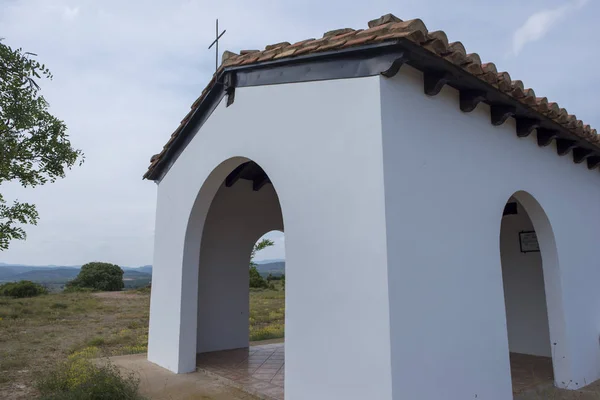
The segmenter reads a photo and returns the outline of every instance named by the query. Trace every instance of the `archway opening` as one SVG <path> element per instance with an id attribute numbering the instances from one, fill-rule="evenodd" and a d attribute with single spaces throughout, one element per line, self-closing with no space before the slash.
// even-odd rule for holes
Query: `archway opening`
<path id="1" fill-rule="evenodd" d="M 250 266 L 250 315 L 249 319 L 250 329 L 250 343 L 257 344 L 266 341 L 274 343 L 283 342 L 284 336 L 285 310 L 285 240 L 283 231 L 270 231 L 261 237 L 255 244 L 252 252 Z"/>
<path id="2" fill-rule="evenodd" d="M 284 259 L 283 219 L 277 193 L 266 172 L 254 161 L 245 161 L 232 170 L 220 184 L 208 209 L 202 231 L 199 256 L 196 343 L 197 367 L 246 385 L 256 383 L 276 398 L 283 398 L 283 380 L 284 350 L 283 339 L 285 314 L 283 280 L 284 268 L 282 264 Z"/>
<path id="3" fill-rule="evenodd" d="M 556 293 L 547 293 L 545 280 L 548 269 L 546 263 L 550 264 L 554 261 L 552 255 L 555 245 L 550 231 L 539 235 L 539 229 L 552 230 L 536 222 L 541 216 L 529 214 L 526 204 L 535 201 L 530 195 L 519 192 L 509 198 L 503 213 L 500 234 L 500 248 L 510 362 L 513 393 L 517 394 L 553 382 L 554 376 L 552 360 L 554 349 L 551 339 L 550 318 L 548 296 L 552 296 Z M 537 210 L 528 210 L 537 213 L 543 212 L 536 201 Z"/>

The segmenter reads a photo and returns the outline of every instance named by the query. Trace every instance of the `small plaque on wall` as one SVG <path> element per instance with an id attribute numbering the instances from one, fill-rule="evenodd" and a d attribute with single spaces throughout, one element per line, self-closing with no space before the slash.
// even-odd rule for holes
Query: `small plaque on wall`
<path id="1" fill-rule="evenodd" d="M 532 252 L 539 252 L 540 250 L 535 231 L 523 231 L 519 233 L 520 241 L 520 246 L 521 252 L 525 253 Z"/>

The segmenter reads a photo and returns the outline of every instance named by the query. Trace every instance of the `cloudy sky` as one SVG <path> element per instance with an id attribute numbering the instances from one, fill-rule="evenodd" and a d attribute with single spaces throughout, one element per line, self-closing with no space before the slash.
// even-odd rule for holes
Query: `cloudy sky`
<path id="1" fill-rule="evenodd" d="M 226 31 L 220 50 L 261 49 L 267 44 L 321 36 L 326 31 L 342 27 L 365 28 L 367 21 L 390 12 L 403 19 L 422 18 L 430 30 L 444 30 L 451 40 L 461 40 L 469 52 L 478 52 L 484 61 L 492 61 L 541 95 L 554 100 L 592 126 L 600 127 L 597 94 L 600 90 L 599 59 L 595 27 L 600 16 L 599 0 L 506 0 L 502 1 L 460 0 L 410 0 L 330 1 L 316 0 L 254 1 L 200 0 L 187 1 L 95 0 L 0 0 L 0 37 L 5 37 L 5 43 L 35 53 L 54 73 L 54 81 L 42 83 L 42 92 L 51 105 L 51 111 L 67 123 L 72 143 L 86 153 L 86 164 L 69 172 L 66 178 L 53 184 L 28 190 L 7 183 L 0 188 L 6 198 L 37 203 L 41 219 L 38 226 L 27 228 L 28 240 L 13 242 L 9 250 L 0 253 L 0 262 L 71 265 L 97 260 L 132 266 L 151 264 L 152 256 L 156 188 L 154 183 L 141 180 L 151 155 L 158 152 L 210 78 L 214 68 L 214 53 L 206 49 L 214 37 L 214 21 L 217 17 Z M 283 258 L 283 239 L 280 234 L 271 234 L 277 245 L 263 253 L 260 258 Z"/>

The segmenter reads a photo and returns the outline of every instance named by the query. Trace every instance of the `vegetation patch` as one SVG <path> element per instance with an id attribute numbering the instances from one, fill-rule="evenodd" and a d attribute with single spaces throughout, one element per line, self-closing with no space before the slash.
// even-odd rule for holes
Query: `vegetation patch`
<path id="1" fill-rule="evenodd" d="M 269 289 L 261 290 L 251 289 L 250 294 L 250 316 L 249 320 L 250 326 L 250 341 L 256 341 L 280 338 L 284 338 L 285 306 L 285 293 L 282 288 L 282 281 L 274 281 L 274 289 Z"/>
<path id="2" fill-rule="evenodd" d="M 88 359 L 91 352 L 80 352 L 69 357 L 67 361 L 60 363 L 37 383 L 37 387 L 43 400 L 94 400 L 101 399 L 124 400 L 140 400 L 145 399 L 139 393 L 139 379 L 133 374 L 122 374 L 117 367 L 107 362 L 99 363 L 93 363 Z"/>
<path id="3" fill-rule="evenodd" d="M 0 284 L 0 296 L 4 296 L 16 298 L 22 298 L 33 297 L 48 293 L 47 289 L 41 285 L 27 280 L 24 280 L 16 282 L 11 282 Z"/>
<path id="4" fill-rule="evenodd" d="M 51 293 L 47 295 L 29 298 L 0 297 L 0 399 L 7 398 L 22 400 L 36 398 L 39 394 L 32 382 L 49 371 L 78 359 L 102 359 L 109 356 L 142 353 L 147 353 L 150 296 L 138 291 L 105 293 Z M 281 281 L 273 281 L 275 289 L 250 289 L 250 337 L 252 341 L 280 338 L 284 335 L 284 293 Z M 60 392 L 52 394 L 48 393 L 42 398 L 59 400 L 68 399 L 88 398 L 78 392 Z M 110 399 L 106 396 L 99 399 Z"/>
<path id="5" fill-rule="evenodd" d="M 138 295 L 133 298 L 128 298 L 120 291 L 115 298 L 103 298 L 91 293 L 56 293 L 30 298 L 19 298 L 0 297 L 0 378 L 0 399 L 8 398 L 18 400 L 27 400 L 37 398 L 39 394 L 34 384 L 37 378 L 69 358 L 76 358 L 83 354 L 87 357 L 98 358 L 119 354 L 128 354 L 145 351 L 139 345 L 147 346 L 149 295 Z M 62 397 L 45 397 L 51 399 L 78 398 L 77 395 L 61 394 Z M 126 329 L 130 331 L 127 337 L 119 336 L 119 332 Z M 128 327 L 135 319 L 136 330 Z M 132 319 L 121 319 L 122 315 L 128 315 Z M 113 337 L 119 338 L 118 343 L 111 342 Z M 108 399 L 112 397 L 97 397 L 101 399 Z"/>
<path id="6" fill-rule="evenodd" d="M 271 339 L 275 339 L 284 337 L 284 324 L 271 324 L 266 326 L 256 328 L 250 327 L 250 341 L 258 341 Z"/>

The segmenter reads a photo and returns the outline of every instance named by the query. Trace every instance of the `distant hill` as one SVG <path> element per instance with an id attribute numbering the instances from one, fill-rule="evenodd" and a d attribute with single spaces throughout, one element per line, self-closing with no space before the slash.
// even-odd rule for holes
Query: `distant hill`
<path id="1" fill-rule="evenodd" d="M 16 264 L 10 264 L 0 263 L 0 282 L 6 282 L 24 280 L 28 280 L 44 284 L 64 284 L 78 275 L 80 270 L 80 266 L 56 266 L 52 265 L 44 266 L 32 266 Z M 138 268 L 128 267 L 121 267 L 124 271 L 124 279 L 126 287 L 136 287 L 148 285 L 152 278 L 152 266 L 146 265 Z"/>
<path id="2" fill-rule="evenodd" d="M 3 280 L 3 279 L 11 276 L 17 274 L 16 270 L 13 269 L 8 267 L 4 267 L 0 266 L 0 281 Z"/>
<path id="3" fill-rule="evenodd" d="M 3 279 L 16 281 L 21 280 L 28 280 L 36 282 L 62 283 L 75 278 L 79 274 L 79 269 L 73 268 L 47 268 L 32 270 L 26 272 L 18 273 L 12 276 L 6 277 Z"/>
<path id="4" fill-rule="evenodd" d="M 125 272 L 130 271 L 134 271 L 143 272 L 151 275 L 152 273 L 152 266 L 150 265 L 143 265 L 145 266 L 137 267 L 121 267 Z"/>
<path id="5" fill-rule="evenodd" d="M 280 262 L 285 262 L 285 259 L 262 259 L 264 260 L 256 261 L 255 262 L 255 263 L 260 265 L 261 264 L 266 264 Z"/>
<path id="6" fill-rule="evenodd" d="M 259 273 L 263 276 L 268 276 L 266 275 L 271 274 L 277 276 L 281 275 L 285 273 L 285 261 L 281 261 L 267 262 L 265 263 L 257 262 L 257 269 Z"/>

